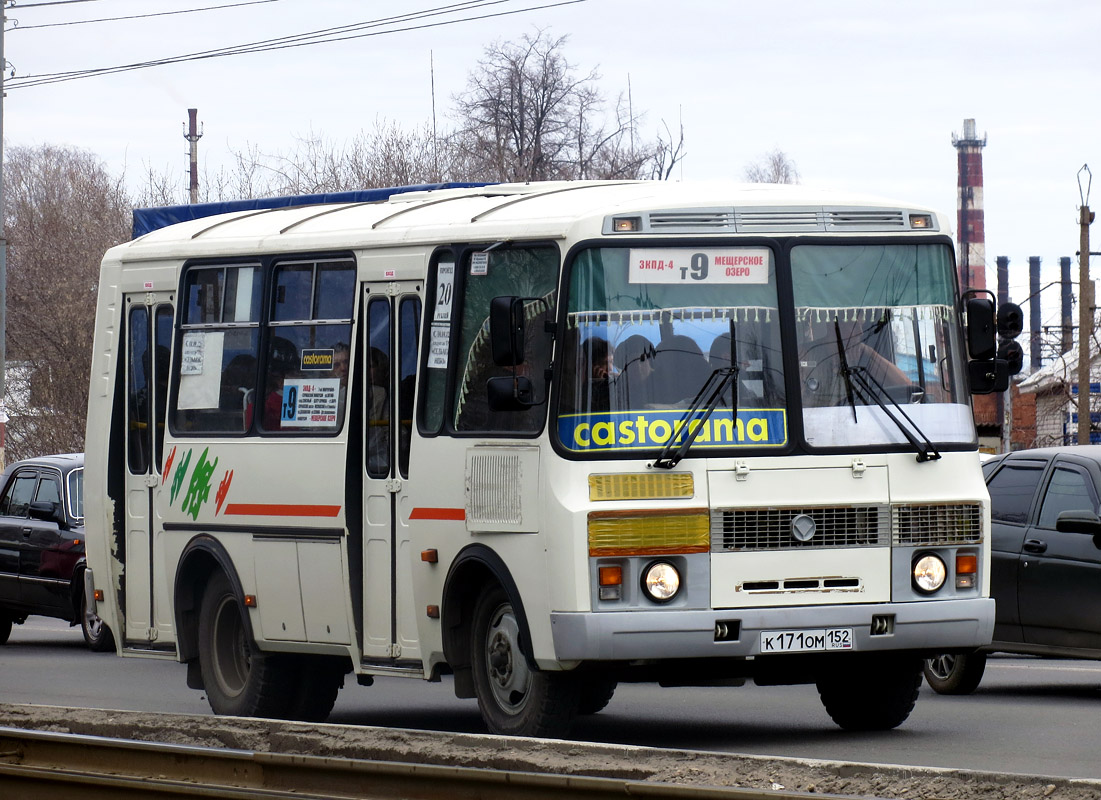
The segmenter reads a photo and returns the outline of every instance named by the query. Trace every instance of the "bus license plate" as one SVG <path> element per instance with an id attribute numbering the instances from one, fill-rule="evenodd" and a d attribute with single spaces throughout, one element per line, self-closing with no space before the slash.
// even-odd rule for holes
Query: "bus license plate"
<path id="1" fill-rule="evenodd" d="M 852 628 L 831 628 L 829 629 L 770 631 L 761 631 L 760 653 L 800 652 L 842 650 L 854 650 Z"/>

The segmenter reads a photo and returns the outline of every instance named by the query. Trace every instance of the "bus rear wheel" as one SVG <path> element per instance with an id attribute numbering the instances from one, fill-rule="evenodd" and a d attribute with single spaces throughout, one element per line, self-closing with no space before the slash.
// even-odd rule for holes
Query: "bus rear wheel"
<path id="1" fill-rule="evenodd" d="M 508 595 L 498 586 L 481 595 L 475 606 L 472 633 L 472 664 L 475 689 L 482 717 L 491 731 L 498 734 L 556 738 L 564 737 L 578 711 L 580 699 L 580 685 L 576 677 L 569 673 L 532 670 L 519 646 L 521 634 L 520 626 Z"/>
<path id="2" fill-rule="evenodd" d="M 831 670 L 817 680 L 817 688 L 824 707 L 836 724 L 843 729 L 857 731 L 888 730 L 898 726 L 907 719 L 915 704 L 922 678 L 923 662 L 919 657 L 908 655 L 853 655 L 838 656 Z"/>
<path id="3" fill-rule="evenodd" d="M 251 642 L 244 616 L 244 609 L 227 577 L 220 573 L 210 579 L 205 589 L 201 605 L 199 624 L 199 660 L 208 701 L 213 711 L 218 715 L 250 716 L 284 718 L 288 713 L 295 671 L 287 656 L 263 653 Z"/>

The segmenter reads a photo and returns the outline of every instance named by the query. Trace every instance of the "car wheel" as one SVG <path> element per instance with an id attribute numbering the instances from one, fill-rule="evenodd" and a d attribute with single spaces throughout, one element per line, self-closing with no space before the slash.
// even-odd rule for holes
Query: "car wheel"
<path id="1" fill-rule="evenodd" d="M 580 685 L 576 677 L 570 673 L 532 670 L 520 648 L 521 629 L 511 602 L 503 589 L 495 587 L 481 595 L 474 609 L 471 646 L 473 678 L 481 715 L 491 731 L 498 734 L 557 738 L 565 736 L 577 712 L 580 700 Z"/>
<path id="2" fill-rule="evenodd" d="M 3 612 L 0 612 L 0 645 L 5 644 L 9 638 L 13 623 L 12 618 Z"/>
<path id="3" fill-rule="evenodd" d="M 972 693 L 978 686 L 984 674 L 987 658 L 986 653 L 970 653 L 966 654 L 943 654 L 925 660 L 924 675 L 931 688 L 938 693 L 948 695 L 960 695 Z"/>
<path id="4" fill-rule="evenodd" d="M 209 581 L 204 591 L 199 618 L 199 656 L 201 672 L 208 701 L 214 713 L 221 715 L 285 718 L 288 714 L 297 670 L 291 656 L 266 653 L 259 650 L 251 640 L 244 616 L 243 605 L 225 574 L 219 573 Z"/>
<path id="5" fill-rule="evenodd" d="M 88 611 L 86 594 L 81 589 L 80 617 L 83 636 L 88 648 L 94 652 L 104 652 L 113 650 L 115 645 L 113 635 L 109 627 L 96 615 Z"/>
<path id="6" fill-rule="evenodd" d="M 832 670 L 817 680 L 817 686 L 822 703 L 835 723 L 844 729 L 858 731 L 887 730 L 895 728 L 907 719 L 915 704 L 922 677 L 922 660 L 915 656 L 895 655 L 839 656 Z"/>

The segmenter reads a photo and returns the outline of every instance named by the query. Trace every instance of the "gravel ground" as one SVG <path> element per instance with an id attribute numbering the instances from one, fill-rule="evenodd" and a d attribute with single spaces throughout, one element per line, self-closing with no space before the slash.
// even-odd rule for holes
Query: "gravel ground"
<path id="1" fill-rule="evenodd" d="M 181 715 L 0 704 L 0 726 L 94 735 L 147 741 L 248 750 L 547 773 L 586 775 L 676 784 L 768 788 L 869 798 L 912 798 L 946 800 L 1020 800 L 1026 798 L 1051 798 L 1055 800 L 1095 800 L 1101 796 L 1101 782 L 959 770 L 930 769 L 608 745 L 353 726 L 323 725 L 239 718 Z"/>

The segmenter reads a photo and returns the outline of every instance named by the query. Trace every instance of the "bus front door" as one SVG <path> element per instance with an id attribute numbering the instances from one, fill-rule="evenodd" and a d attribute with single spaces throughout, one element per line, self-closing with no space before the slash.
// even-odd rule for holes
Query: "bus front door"
<path id="1" fill-rule="evenodd" d="M 138 647 L 147 647 L 172 630 L 171 607 L 168 598 L 160 554 L 158 533 L 163 530 L 155 512 L 155 493 L 160 489 L 173 315 L 173 294 L 151 292 L 125 295 L 126 330 L 125 481 L 126 525 L 124 559 L 124 639 Z"/>
<path id="2" fill-rule="evenodd" d="M 363 410 L 363 558 L 362 571 L 363 655 L 366 660 L 418 660 L 420 655 L 413 605 L 409 533 L 405 514 L 400 513 L 408 476 L 409 447 L 413 423 L 413 397 L 421 310 L 420 285 L 412 281 L 364 285 L 362 384 Z"/>

